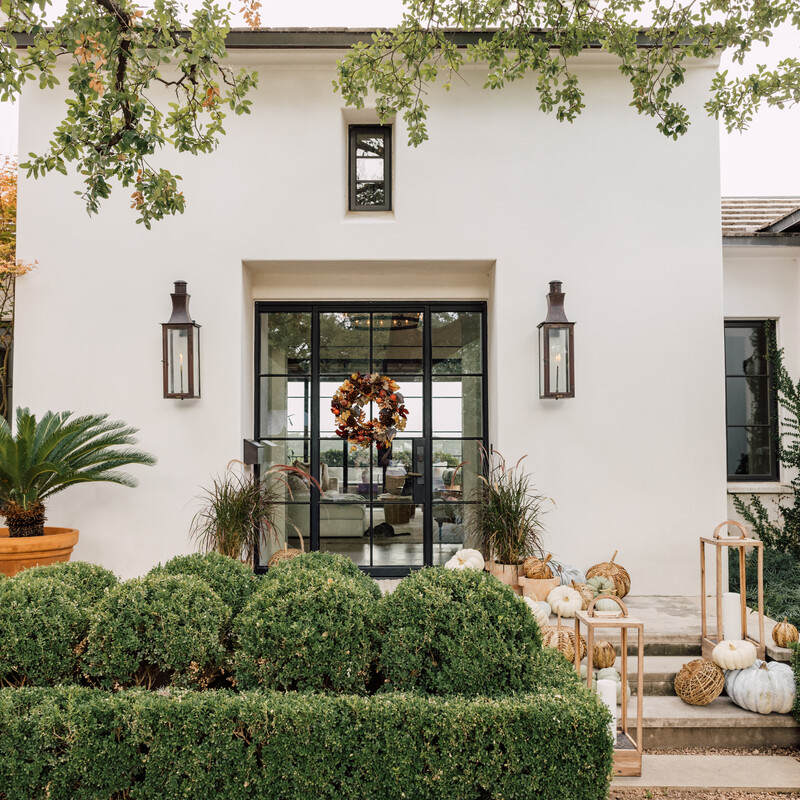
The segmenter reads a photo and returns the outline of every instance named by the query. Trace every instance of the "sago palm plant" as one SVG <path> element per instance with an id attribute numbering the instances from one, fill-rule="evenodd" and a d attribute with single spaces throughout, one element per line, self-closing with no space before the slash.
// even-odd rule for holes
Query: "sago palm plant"
<path id="1" fill-rule="evenodd" d="M 5 420 L 0 418 L 0 513 L 5 517 L 10 537 L 39 536 L 44 534 L 45 499 L 75 484 L 102 481 L 131 487 L 137 485 L 135 479 L 118 468 L 132 464 L 154 465 L 155 459 L 147 453 L 126 447 L 134 444 L 137 430 L 120 421 L 108 421 L 108 414 L 73 417 L 73 412 L 46 412 L 39 421 L 27 408 L 18 408 L 16 412 L 16 434 Z"/>

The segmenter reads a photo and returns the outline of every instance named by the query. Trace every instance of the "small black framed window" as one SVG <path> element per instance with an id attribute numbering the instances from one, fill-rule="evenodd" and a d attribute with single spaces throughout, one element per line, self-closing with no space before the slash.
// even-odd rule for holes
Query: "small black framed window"
<path id="1" fill-rule="evenodd" d="M 391 126 L 377 125 L 350 125 L 349 130 L 349 211 L 389 211 L 392 207 L 391 167 L 392 146 Z"/>
<path id="2" fill-rule="evenodd" d="M 729 481 L 775 481 L 779 480 L 777 450 L 777 402 L 773 391 L 771 368 L 767 355 L 767 320 L 751 321 L 725 321 L 726 416 L 727 438 L 727 469 Z"/>

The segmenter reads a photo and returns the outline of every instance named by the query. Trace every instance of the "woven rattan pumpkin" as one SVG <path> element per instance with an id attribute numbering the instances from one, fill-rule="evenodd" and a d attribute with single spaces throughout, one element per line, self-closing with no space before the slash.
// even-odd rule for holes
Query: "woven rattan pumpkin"
<path id="1" fill-rule="evenodd" d="M 542 630 L 542 640 L 543 646 L 554 648 L 564 656 L 568 662 L 574 662 L 574 632 L 571 638 L 569 634 L 570 632 L 566 627 L 550 626 L 545 626 Z"/>
<path id="2" fill-rule="evenodd" d="M 573 629 L 566 626 L 556 625 L 549 625 L 542 628 L 542 638 L 543 646 L 552 647 L 558 650 L 566 657 L 568 661 L 573 662 L 575 649 L 575 633 Z M 581 635 L 579 639 L 580 653 L 580 661 L 586 656 L 587 650 L 586 640 Z"/>
<path id="3" fill-rule="evenodd" d="M 571 585 L 580 595 L 582 599 L 582 610 L 586 610 L 586 609 L 594 596 L 594 590 L 588 584 L 580 583 L 573 581 Z"/>
<path id="4" fill-rule="evenodd" d="M 304 549 L 290 548 L 284 544 L 284 547 L 271 555 L 267 563 L 267 567 L 269 568 L 282 561 L 289 560 L 304 553 Z M 302 544 L 302 538 L 301 540 L 301 546 Z"/>
<path id="5" fill-rule="evenodd" d="M 598 641 L 593 646 L 592 660 L 593 666 L 597 669 L 601 669 L 613 667 L 616 659 L 616 651 L 614 645 L 607 641 Z"/>
<path id="6" fill-rule="evenodd" d="M 615 551 L 610 561 L 598 563 L 590 568 L 587 572 L 587 580 L 599 575 L 610 579 L 614 583 L 617 596 L 624 597 L 629 593 L 631 584 L 630 574 L 623 567 L 613 562 L 618 552 Z"/>
<path id="7" fill-rule="evenodd" d="M 774 626 L 772 633 L 772 637 L 776 645 L 784 648 L 788 647 L 790 643 L 797 642 L 799 638 L 798 629 L 792 624 L 788 622 L 786 617 L 785 619 Z"/>
<path id="8" fill-rule="evenodd" d="M 724 687 L 724 675 L 722 670 L 712 662 L 702 658 L 691 661 L 684 665 L 675 677 L 674 686 L 677 695 L 685 702 L 692 705 L 703 706 L 709 704 L 720 695 Z"/>
<path id="9" fill-rule="evenodd" d="M 552 554 L 548 554 L 543 560 L 535 557 L 529 557 L 524 560 L 522 566 L 525 577 L 532 579 L 553 579 L 553 573 L 548 563 L 552 559 Z"/>

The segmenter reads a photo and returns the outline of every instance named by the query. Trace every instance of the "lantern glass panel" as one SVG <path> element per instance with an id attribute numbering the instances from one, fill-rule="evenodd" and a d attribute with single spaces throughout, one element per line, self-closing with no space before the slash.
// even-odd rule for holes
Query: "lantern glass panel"
<path id="1" fill-rule="evenodd" d="M 200 334 L 199 327 L 195 325 L 192 330 L 193 338 L 192 356 L 193 370 L 191 375 L 192 379 L 192 384 L 189 392 L 195 397 L 200 397 L 200 377 L 199 354 L 200 350 L 199 343 L 199 336 Z"/>
<path id="2" fill-rule="evenodd" d="M 548 331 L 549 375 L 549 381 L 550 391 L 557 394 L 563 394 L 570 392 L 569 379 L 569 353 L 568 344 L 569 330 L 564 327 L 552 327 Z"/>
<path id="3" fill-rule="evenodd" d="M 187 394 L 190 390 L 189 376 L 190 372 L 189 349 L 189 330 L 185 328 L 168 328 L 167 332 L 168 394 Z"/>

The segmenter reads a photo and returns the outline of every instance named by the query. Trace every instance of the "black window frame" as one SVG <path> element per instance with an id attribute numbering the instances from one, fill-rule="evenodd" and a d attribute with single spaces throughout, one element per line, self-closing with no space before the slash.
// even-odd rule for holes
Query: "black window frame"
<path id="1" fill-rule="evenodd" d="M 753 378 L 766 379 L 768 402 L 768 423 L 755 426 L 729 424 L 728 416 L 728 378 L 742 378 L 742 373 L 728 371 L 727 351 L 725 357 L 725 394 L 726 466 L 728 462 L 728 432 L 730 428 L 767 427 L 770 446 L 770 459 L 771 471 L 768 475 L 764 473 L 748 474 L 727 473 L 727 481 L 731 483 L 767 483 L 780 481 L 780 465 L 778 457 L 779 422 L 777 398 L 772 367 L 765 351 L 761 356 L 766 367 L 766 373 L 749 376 Z M 766 344 L 770 333 L 768 325 L 776 326 L 776 319 L 724 319 L 724 330 L 736 328 L 754 328 L 760 325 L 764 330 L 764 340 Z"/>
<path id="2" fill-rule="evenodd" d="M 437 377 L 481 377 L 481 435 L 459 437 L 461 441 L 478 441 L 486 452 L 490 452 L 488 385 L 490 370 L 488 343 L 488 305 L 486 301 L 345 301 L 256 301 L 254 308 L 254 375 L 253 398 L 254 422 L 253 437 L 256 441 L 279 440 L 285 437 L 264 435 L 261 424 L 262 406 L 260 391 L 261 377 L 280 374 L 262 372 L 261 313 L 307 313 L 311 315 L 311 369 L 307 376 L 311 388 L 310 393 L 308 437 L 297 441 L 308 441 L 309 449 L 304 455 L 317 469 L 320 463 L 319 406 L 320 399 L 319 384 L 321 377 L 319 343 L 321 314 L 332 311 L 382 313 L 420 309 L 423 316 L 423 363 L 422 380 L 428 390 L 423 409 L 423 436 L 426 459 L 433 457 L 431 448 L 440 437 L 434 436 L 432 414 L 432 385 Z M 478 312 L 482 315 L 480 337 L 481 371 L 433 374 L 432 315 L 440 311 Z M 375 578 L 402 578 L 423 567 L 432 566 L 434 562 L 433 506 L 439 501 L 434 497 L 432 469 L 425 469 L 422 504 L 427 511 L 423 524 L 423 565 L 359 565 L 360 571 Z M 306 551 L 320 550 L 319 521 L 320 502 L 317 487 L 311 486 L 310 491 L 310 535 L 305 542 Z M 257 574 L 264 574 L 268 567 L 260 561 L 260 553 L 256 551 L 253 567 Z M 476 500 L 461 500 L 457 505 L 474 505 Z M 260 467 L 255 465 L 255 475 L 260 476 Z M 294 504 L 290 501 L 281 505 Z"/>
<path id="3" fill-rule="evenodd" d="M 392 210 L 392 125 L 348 125 L 348 209 L 352 212 L 383 212 Z M 356 150 L 357 138 L 359 134 L 382 136 L 384 141 L 384 193 L 385 203 L 378 205 L 362 205 L 357 203 L 356 196 L 356 175 L 357 163 Z"/>

